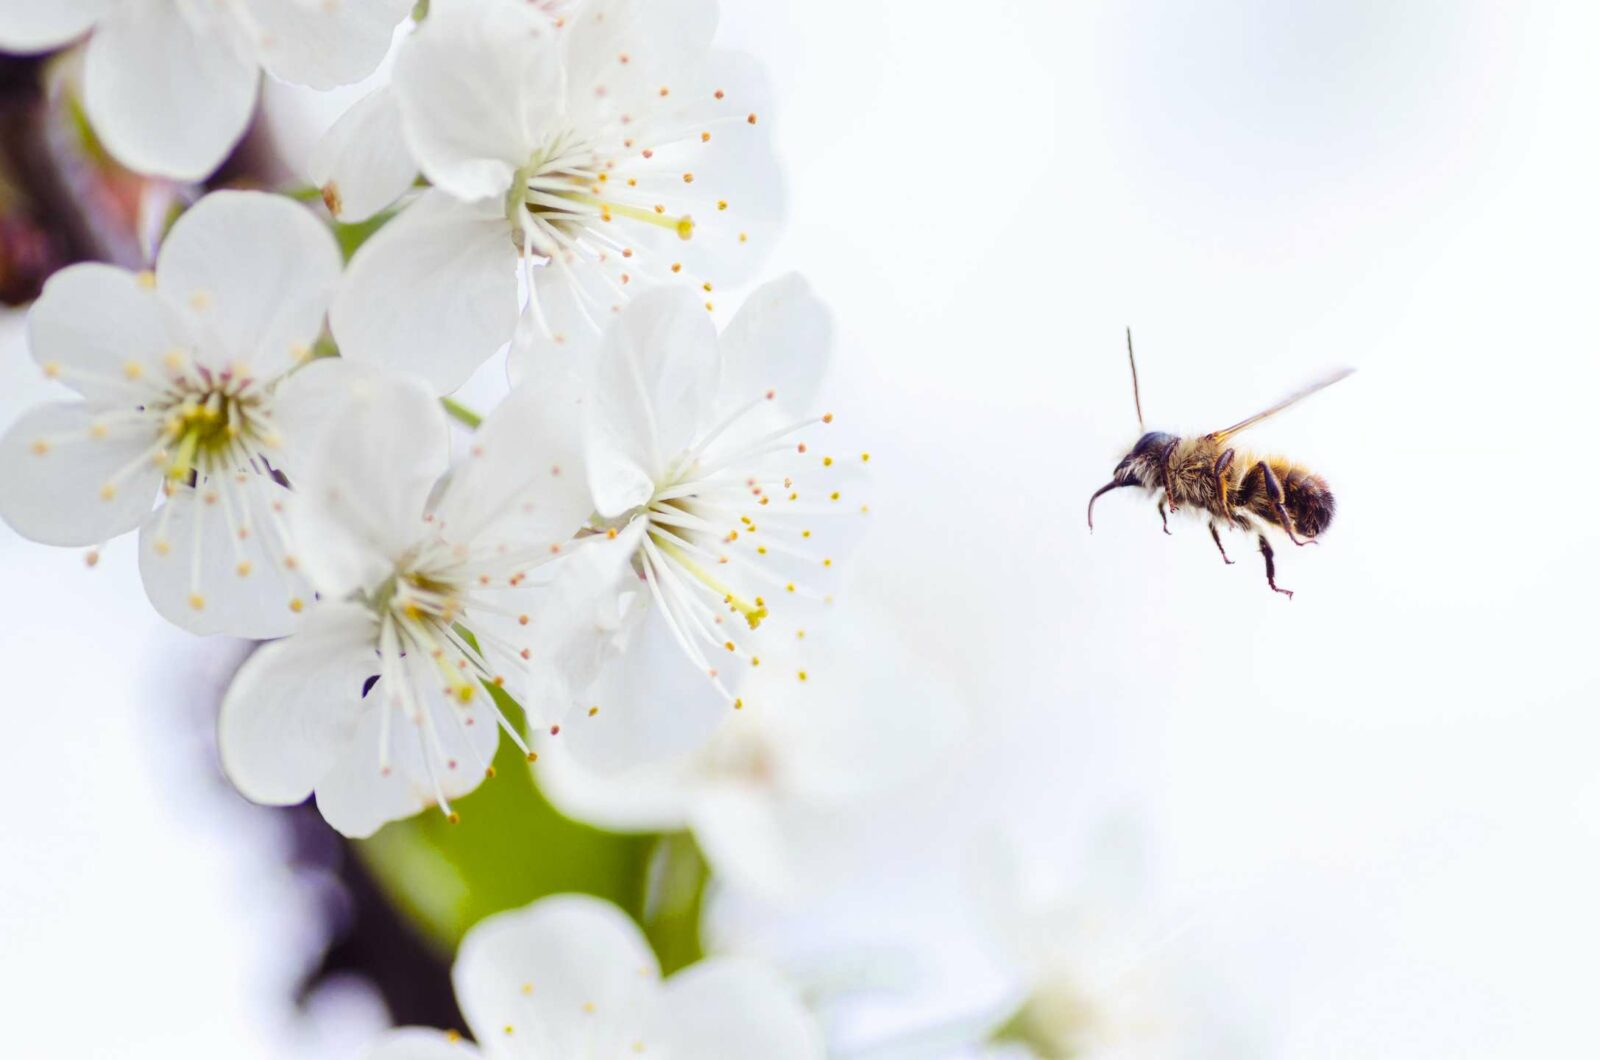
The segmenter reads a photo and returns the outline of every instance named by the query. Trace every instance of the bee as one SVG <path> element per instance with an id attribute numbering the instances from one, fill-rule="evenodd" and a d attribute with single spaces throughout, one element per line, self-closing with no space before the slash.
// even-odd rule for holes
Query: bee
<path id="1" fill-rule="evenodd" d="M 1260 457 L 1227 444 L 1231 437 L 1349 376 L 1355 369 L 1345 368 L 1293 394 L 1274 405 L 1231 426 L 1191 439 L 1160 432 L 1145 432 L 1130 328 L 1127 340 L 1136 411 L 1142 436 L 1115 467 L 1111 481 L 1091 495 L 1088 507 L 1089 528 L 1092 533 L 1094 501 L 1111 490 L 1136 486 L 1156 495 L 1164 532 L 1170 534 L 1167 513 L 1187 509 L 1206 514 L 1210 534 L 1225 563 L 1232 564 L 1218 531 L 1223 527 L 1255 534 L 1270 588 L 1292 599 L 1294 593 L 1277 585 L 1274 551 L 1265 531 L 1270 526 L 1282 531 L 1295 546 L 1313 545 L 1329 526 L 1337 509 L 1334 496 L 1323 477 L 1278 455 Z"/>

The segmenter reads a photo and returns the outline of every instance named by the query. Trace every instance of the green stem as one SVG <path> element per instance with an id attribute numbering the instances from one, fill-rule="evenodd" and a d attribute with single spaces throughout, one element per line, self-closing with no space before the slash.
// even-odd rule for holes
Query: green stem
<path id="1" fill-rule="evenodd" d="M 483 416 L 477 413 L 450 397 L 442 397 L 440 402 L 447 414 L 470 429 L 477 429 L 483 421 Z"/>

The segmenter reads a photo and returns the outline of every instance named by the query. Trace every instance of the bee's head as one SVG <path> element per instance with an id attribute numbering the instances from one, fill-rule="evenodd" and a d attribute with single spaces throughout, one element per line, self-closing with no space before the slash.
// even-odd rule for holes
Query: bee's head
<path id="1" fill-rule="evenodd" d="M 1095 500 L 1105 493 L 1117 488 L 1135 486 L 1154 488 L 1160 482 L 1163 458 L 1168 447 L 1176 440 L 1175 436 L 1160 432 L 1146 432 L 1115 467 L 1111 481 L 1094 493 L 1090 499 L 1088 511 L 1089 528 L 1093 528 L 1092 513 Z"/>

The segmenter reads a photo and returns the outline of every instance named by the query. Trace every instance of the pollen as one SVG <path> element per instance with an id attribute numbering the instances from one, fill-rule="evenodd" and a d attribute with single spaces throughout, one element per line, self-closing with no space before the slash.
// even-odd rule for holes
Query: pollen
<path id="1" fill-rule="evenodd" d="M 870 453 L 864 452 L 860 454 L 861 463 L 866 463 L 870 461 Z"/>
<path id="2" fill-rule="evenodd" d="M 143 270 L 136 275 L 136 281 L 140 287 L 148 290 L 152 290 L 156 287 L 157 279 L 155 273 L 149 270 Z"/>
<path id="3" fill-rule="evenodd" d="M 203 312 L 210 308 L 213 303 L 213 297 L 209 292 L 202 290 L 193 291 L 188 299 L 190 307 L 198 312 Z"/>
<path id="4" fill-rule="evenodd" d="M 130 380 L 136 380 L 141 378 L 144 372 L 143 365 L 137 361 L 130 359 L 123 364 L 123 373 L 126 378 Z"/>
<path id="5" fill-rule="evenodd" d="M 682 268 L 682 262 L 674 262 L 671 266 L 671 271 L 676 274 L 681 272 Z"/>
<path id="6" fill-rule="evenodd" d="M 725 98 L 725 92 L 721 89 L 717 89 L 714 93 L 714 99 L 721 100 Z"/>
<path id="7" fill-rule="evenodd" d="M 758 122 L 758 117 L 756 113 L 752 112 L 747 117 L 747 123 L 751 125 L 756 125 Z"/>
<path id="8" fill-rule="evenodd" d="M 100 498 L 104 501 L 110 501 L 115 498 L 117 491 L 116 487 L 113 483 L 107 482 L 100 487 L 99 494 Z"/>
<path id="9" fill-rule="evenodd" d="M 296 597 L 289 600 L 289 608 L 292 612 L 297 614 L 303 612 L 304 608 L 304 602 L 300 598 Z"/>
<path id="10" fill-rule="evenodd" d="M 467 704 L 473 701 L 477 687 L 469 683 L 463 683 L 457 687 L 455 695 L 458 701 L 463 704 Z"/>
<path id="11" fill-rule="evenodd" d="M 709 131 L 705 131 L 701 133 L 701 142 L 706 143 L 710 141 L 711 137 L 711 133 Z"/>
<path id="12" fill-rule="evenodd" d="M 798 680 L 805 683 L 808 679 L 808 674 L 806 670 L 798 671 Z"/>
<path id="13" fill-rule="evenodd" d="M 742 698 L 736 698 L 733 704 L 735 710 L 742 710 L 744 705 Z"/>
<path id="14" fill-rule="evenodd" d="M 240 577 L 245 577 L 249 575 L 253 569 L 250 561 L 240 561 L 236 566 L 236 574 Z"/>
<path id="15" fill-rule="evenodd" d="M 600 709 L 599 706 L 591 706 L 587 712 L 589 717 L 593 717 L 597 715 Z"/>
<path id="16" fill-rule="evenodd" d="M 45 362 L 42 366 L 42 371 L 46 378 L 51 379 L 58 379 L 61 373 L 61 366 L 58 361 Z"/>
<path id="17" fill-rule="evenodd" d="M 833 458 L 830 456 L 825 456 L 822 462 L 824 467 L 831 467 L 833 464 Z"/>
<path id="18" fill-rule="evenodd" d="M 200 611 L 204 609 L 206 605 L 206 600 L 204 596 L 198 593 L 189 594 L 188 600 L 189 606 L 196 611 Z"/>
<path id="19" fill-rule="evenodd" d="M 692 238 L 694 231 L 694 223 L 691 217 L 685 216 L 678 221 L 676 227 L 676 231 L 680 239 L 686 241 Z"/>
<path id="20" fill-rule="evenodd" d="M 171 550 L 171 546 L 170 541 L 164 538 L 158 538 L 153 543 L 153 548 L 156 553 L 161 556 L 165 556 L 169 554 Z"/>
<path id="21" fill-rule="evenodd" d="M 43 456 L 47 454 L 50 450 L 50 444 L 44 439 L 35 439 L 30 446 L 30 450 L 34 455 Z"/>

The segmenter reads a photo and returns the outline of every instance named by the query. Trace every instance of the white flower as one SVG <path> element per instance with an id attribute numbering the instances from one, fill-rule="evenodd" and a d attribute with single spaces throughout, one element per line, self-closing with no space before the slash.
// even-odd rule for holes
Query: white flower
<path id="1" fill-rule="evenodd" d="M 453 971 L 456 998 L 478 1045 L 463 1041 L 459 1035 L 420 1029 L 392 1031 L 367 1056 L 369 1060 L 635 1060 L 819 1060 L 825 1055 L 819 1029 L 790 988 L 760 963 L 736 958 L 711 958 L 662 980 L 656 958 L 636 925 L 613 905 L 587 896 L 559 895 L 481 921 L 463 938 Z"/>
<path id="2" fill-rule="evenodd" d="M 58 47 L 90 32 L 85 69 L 85 107 L 96 134 L 117 159 L 137 171 L 184 180 L 200 179 L 215 169 L 246 129 L 256 101 L 261 67 L 281 79 L 321 90 L 355 82 L 372 73 L 387 52 L 396 26 L 409 12 L 414 0 L 0 0 L 0 50 L 35 52 Z"/>
<path id="3" fill-rule="evenodd" d="M 857 615 L 776 647 L 742 689 L 750 704 L 725 719 L 707 744 L 673 760 L 612 774 L 586 769 L 553 740 L 536 767 L 541 790 L 565 814 L 617 832 L 691 830 L 719 880 L 766 898 L 790 899 L 851 878 L 885 821 L 874 814 L 888 795 L 928 772 L 952 743 L 959 712 L 943 686 L 922 676 L 926 671 L 883 620 Z M 799 667 L 810 667 L 808 682 L 798 682 L 793 676 Z"/>
<path id="4" fill-rule="evenodd" d="M 366 381 L 320 436 L 319 454 L 298 477 L 290 517 L 305 573 L 323 599 L 299 631 L 258 651 L 238 672 L 221 706 L 219 745 L 225 771 L 243 795 L 265 804 L 294 804 L 315 792 L 323 816 L 342 833 L 358 837 L 433 804 L 451 814 L 449 800 L 470 791 L 488 774 L 501 727 L 526 753 L 528 748 L 482 687 L 487 681 L 518 697 L 527 662 L 548 650 L 519 610 L 536 591 L 530 573 L 564 550 L 589 509 L 580 476 L 564 473 L 567 446 L 575 444 L 561 404 L 526 390 L 513 393 L 479 429 L 468 457 L 440 484 L 448 466 L 449 428 L 437 400 L 420 381 L 380 376 Z"/>
<path id="5" fill-rule="evenodd" d="M 1188 1047 L 1211 1038 L 1198 1036 L 1161 954 L 1163 940 L 1136 896 L 1138 876 L 1116 850 L 1098 849 L 1090 862 L 1092 874 L 1069 885 L 1035 863 L 1023 864 L 1003 841 L 986 846 L 978 895 L 1013 983 L 1016 1005 L 996 1034 L 996 1045 L 1043 1058 L 1072 1057 L 1087 1060 L 1118 1060 L 1190 1054 Z"/>
<path id="6" fill-rule="evenodd" d="M 851 529 L 863 523 L 864 507 L 849 480 L 866 456 L 808 448 L 804 432 L 833 418 L 810 412 L 832 339 L 830 318 L 803 280 L 792 276 L 756 290 L 721 337 L 690 294 L 666 287 L 646 293 L 625 307 L 589 358 L 584 462 L 594 506 L 592 552 L 555 579 L 581 583 L 569 596 L 601 600 L 579 630 L 571 631 L 571 606 L 536 608 L 534 625 L 604 642 L 571 655 L 592 665 L 548 676 L 547 697 L 587 708 L 563 738 L 592 763 L 614 765 L 667 758 L 701 743 L 733 707 L 744 706 L 738 686 L 748 672 L 763 665 L 763 644 L 792 641 L 830 596 L 826 590 Z M 596 667 L 594 657 L 619 654 L 617 664 Z M 785 679 L 804 683 L 809 674 L 797 666 Z"/>
<path id="7" fill-rule="evenodd" d="M 397 117 L 412 157 L 433 186 L 365 244 L 355 257 L 332 311 L 332 329 L 346 355 L 421 374 L 443 391 L 452 390 L 513 335 L 519 311 L 519 270 L 530 289 L 536 331 L 548 341 L 588 343 L 635 288 L 657 279 L 692 287 L 705 304 L 714 285 L 738 282 L 756 266 L 780 211 L 781 181 L 760 117 L 765 96 L 759 71 L 746 56 L 710 49 L 717 14 L 714 0 L 585 0 L 556 20 L 522 2 L 439 0 L 396 60 L 391 103 L 373 99 L 325 151 L 319 175 L 338 173 L 340 158 L 372 156 L 371 177 L 345 177 L 334 198 L 358 200 L 362 212 L 403 184 L 404 163 L 370 146 Z"/>
<path id="8" fill-rule="evenodd" d="M 166 618 L 195 632 L 260 637 L 282 635 L 308 600 L 296 581 L 280 509 L 298 469 L 296 443 L 312 433 L 326 401 L 340 392 L 352 368 L 328 364 L 303 365 L 322 328 L 325 309 L 341 267 L 332 235 L 307 210 L 279 196 L 221 191 L 203 199 L 177 221 L 161 248 L 154 272 L 137 274 L 98 263 L 73 266 L 52 277 L 29 317 L 31 351 L 47 375 L 76 390 L 83 400 L 45 404 L 21 416 L 0 439 L 0 515 L 22 535 L 51 545 L 92 546 L 140 526 L 141 570 L 151 601 Z"/>

